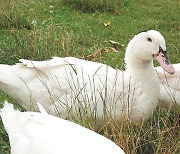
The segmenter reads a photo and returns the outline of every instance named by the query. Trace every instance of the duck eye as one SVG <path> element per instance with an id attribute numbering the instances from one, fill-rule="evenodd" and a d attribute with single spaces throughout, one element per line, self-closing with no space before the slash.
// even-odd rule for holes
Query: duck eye
<path id="1" fill-rule="evenodd" d="M 147 41 L 152 42 L 152 39 L 148 37 L 147 40 Z"/>

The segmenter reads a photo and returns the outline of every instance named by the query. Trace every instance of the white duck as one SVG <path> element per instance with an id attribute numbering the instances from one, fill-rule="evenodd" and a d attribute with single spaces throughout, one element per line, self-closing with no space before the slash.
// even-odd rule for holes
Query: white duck
<path id="1" fill-rule="evenodd" d="M 180 63 L 176 64 L 173 64 L 173 68 L 174 67 L 176 71 L 175 74 L 171 75 L 170 75 L 164 71 L 161 67 L 155 67 L 156 71 L 157 71 L 160 82 L 160 97 L 159 95 L 160 103 L 161 105 L 166 108 L 169 109 L 174 112 L 180 113 Z"/>
<path id="2" fill-rule="evenodd" d="M 5 128 L 8 134 L 10 142 L 11 150 L 11 154 L 124 154 L 124 151 L 112 141 L 90 130 L 72 122 L 50 115 L 43 113 L 27 112 L 23 112 L 17 111 L 13 109 L 13 105 L 6 102 L 4 106 L 0 111 L 0 115 L 2 119 Z"/>
<path id="3" fill-rule="evenodd" d="M 98 122 L 101 122 L 105 116 L 113 116 L 118 122 L 121 120 L 122 116 L 130 118 L 133 122 L 140 123 L 143 121 L 148 119 L 152 114 L 158 102 L 159 90 L 159 81 L 153 65 L 153 59 L 157 59 L 158 61 L 165 70 L 171 74 L 175 72 L 174 68 L 170 64 L 166 54 L 166 47 L 164 38 L 158 31 L 150 30 L 146 32 L 142 32 L 135 36 L 129 43 L 127 47 L 125 57 L 126 67 L 126 71 L 118 71 L 108 66 L 101 63 L 93 62 L 71 57 L 62 58 L 58 57 L 54 57 L 53 59 L 45 61 L 33 61 L 21 59 L 19 64 L 13 65 L 0 65 L 0 89 L 8 94 L 15 99 L 27 110 L 37 110 L 36 103 L 34 102 L 39 102 L 50 114 L 59 115 L 63 118 L 68 117 L 69 112 L 77 114 L 86 114 L 95 116 Z"/>

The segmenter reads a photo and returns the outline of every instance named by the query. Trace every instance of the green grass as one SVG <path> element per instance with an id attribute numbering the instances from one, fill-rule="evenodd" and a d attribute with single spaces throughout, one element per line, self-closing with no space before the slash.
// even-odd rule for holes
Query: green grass
<path id="1" fill-rule="evenodd" d="M 113 40 L 125 46 L 117 49 L 120 52 L 116 53 L 110 50 L 99 55 L 96 61 L 104 63 L 116 68 L 122 68 L 125 47 L 130 39 L 139 32 L 149 29 L 159 30 L 164 35 L 166 40 L 168 53 L 173 64 L 179 62 L 180 53 L 178 51 L 180 47 L 179 43 L 180 15 L 179 4 L 178 0 L 154 0 L 150 1 L 138 0 L 126 0 L 120 1 L 120 5 L 116 5 L 116 1 L 105 0 L 107 4 L 97 0 L 90 1 L 84 0 L 63 0 L 63 3 L 59 0 L 48 0 L 50 1 L 39 0 L 27 1 L 29 0 L 9 1 L 2 0 L 0 3 L 0 63 L 14 64 L 20 58 L 27 58 L 35 60 L 42 60 L 51 58 L 53 56 L 74 56 L 86 59 L 88 55 L 92 54 L 99 49 L 112 46 L 106 41 Z M 165 109 L 158 108 L 152 118 L 142 127 L 137 126 L 133 126 L 128 122 L 122 127 L 115 126 L 116 129 L 112 128 L 112 135 L 107 130 L 102 134 L 113 140 L 123 148 L 128 153 L 178 153 L 179 139 L 180 138 L 178 129 L 179 125 L 179 116 L 168 113 Z M 0 149 L 3 152 L 8 151 L 9 147 L 7 136 L 1 122 L 0 129 Z M 16 102 L 2 93 L 0 96 L 0 105 L 5 100 Z M 104 23 L 110 22 L 110 25 L 104 29 Z M 106 6 L 111 3 L 110 7 Z"/>

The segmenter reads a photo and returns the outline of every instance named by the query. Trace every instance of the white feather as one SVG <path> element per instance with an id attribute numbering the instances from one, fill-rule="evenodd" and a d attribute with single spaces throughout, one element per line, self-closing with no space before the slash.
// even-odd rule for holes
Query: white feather
<path id="1" fill-rule="evenodd" d="M 38 108 L 40 112 L 44 114 L 49 114 L 47 112 L 40 103 L 37 103 Z"/>

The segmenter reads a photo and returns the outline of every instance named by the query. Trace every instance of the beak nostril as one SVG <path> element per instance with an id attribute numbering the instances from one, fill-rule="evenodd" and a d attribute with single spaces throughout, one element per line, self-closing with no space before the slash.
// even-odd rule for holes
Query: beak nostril
<path id="1" fill-rule="evenodd" d="M 165 60 L 165 62 L 168 66 L 169 64 L 168 60 Z"/>

